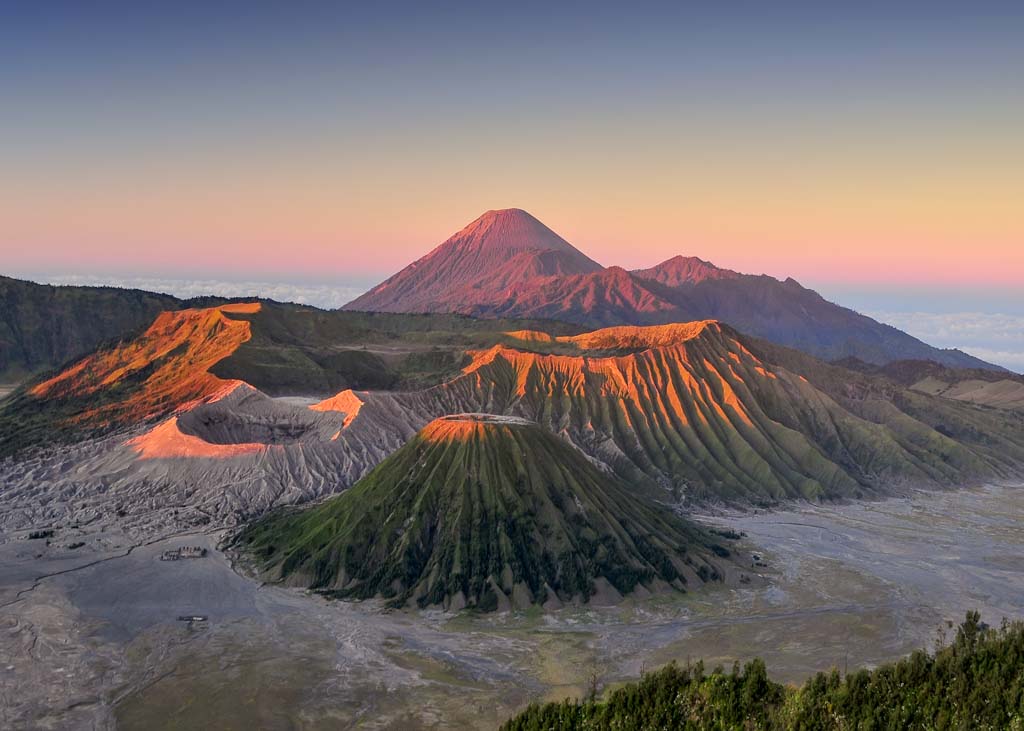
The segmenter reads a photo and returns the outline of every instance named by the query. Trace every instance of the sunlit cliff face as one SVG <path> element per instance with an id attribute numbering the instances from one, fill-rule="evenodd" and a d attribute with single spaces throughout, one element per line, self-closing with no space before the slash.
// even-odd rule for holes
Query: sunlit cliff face
<path id="1" fill-rule="evenodd" d="M 574 336 L 562 336 L 557 339 L 562 342 L 571 343 L 582 349 L 589 350 L 601 349 L 616 350 L 637 350 L 677 345 L 698 337 L 708 330 L 720 333 L 721 328 L 718 322 L 713 320 L 706 320 L 646 327 L 630 326 L 610 327 Z"/>
<path id="2" fill-rule="evenodd" d="M 535 425 L 532 421 L 515 417 L 486 414 L 472 413 L 447 416 L 436 419 L 420 430 L 419 437 L 427 441 L 440 443 L 449 442 L 465 442 L 484 437 L 489 434 L 512 428 Z"/>
<path id="3" fill-rule="evenodd" d="M 628 326 L 607 328 L 574 336 L 549 337 L 546 341 L 531 330 L 508 333 L 525 343 L 559 343 L 585 352 L 578 354 L 544 354 L 502 345 L 476 352 L 463 374 L 477 379 L 477 389 L 507 388 L 514 397 L 530 401 L 570 399 L 612 399 L 624 420 L 664 418 L 680 424 L 724 418 L 733 423 L 751 424 L 750 415 L 737 389 L 746 390 L 748 381 L 777 378 L 770 370 L 718 322 L 712 320 L 647 327 Z"/>
<path id="4" fill-rule="evenodd" d="M 571 336 L 553 336 L 545 332 L 529 330 L 509 331 L 505 335 L 526 345 L 541 343 L 565 343 L 583 350 L 638 350 L 675 345 L 699 336 L 708 328 L 720 331 L 719 322 L 712 320 L 699 321 L 650 326 L 621 326 L 605 328 Z"/>
<path id="5" fill-rule="evenodd" d="M 162 313 L 140 337 L 86 357 L 58 375 L 33 387 L 29 393 L 39 399 L 59 399 L 94 398 L 99 405 L 83 410 L 71 418 L 75 421 L 89 421 L 99 424 L 114 420 L 142 420 L 180 408 L 198 399 L 212 399 L 229 392 L 240 383 L 219 378 L 208 372 L 212 366 L 232 354 L 251 337 L 250 322 L 230 318 L 231 314 L 251 314 L 259 311 L 260 303 L 242 303 L 203 309 L 192 309 Z"/>
<path id="6" fill-rule="evenodd" d="M 312 410 L 324 412 L 329 411 L 345 412 L 345 416 L 342 427 L 347 428 L 357 416 L 364 403 L 351 389 L 347 389 L 331 397 L 308 407 Z M 338 435 L 336 433 L 334 437 L 336 439 Z"/>
<path id="7" fill-rule="evenodd" d="M 194 458 L 218 459 L 258 453 L 268 449 L 267 445 L 257 443 L 219 444 L 211 443 L 200 437 L 184 433 L 179 427 L 177 417 L 172 417 L 144 434 L 129 440 L 126 444 L 134 450 L 143 459 Z"/>

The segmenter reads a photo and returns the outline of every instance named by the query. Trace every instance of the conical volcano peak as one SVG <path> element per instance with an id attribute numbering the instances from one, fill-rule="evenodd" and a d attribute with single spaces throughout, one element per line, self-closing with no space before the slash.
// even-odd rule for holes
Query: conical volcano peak
<path id="1" fill-rule="evenodd" d="M 602 268 L 533 216 L 520 209 L 489 210 L 463 228 L 429 253 L 346 306 L 345 309 L 396 312 L 461 311 L 479 300 L 488 301 L 497 292 L 503 292 L 547 278 L 600 272 Z"/>
<path id="2" fill-rule="evenodd" d="M 514 207 L 499 209 L 491 209 L 485 212 L 477 219 L 473 223 L 482 221 L 509 220 L 516 220 L 531 221 L 539 223 L 539 220 L 523 209 Z"/>
<path id="3" fill-rule="evenodd" d="M 648 269 L 637 270 L 632 273 L 644 280 L 654 280 L 671 287 L 677 287 L 688 284 L 697 284 L 704 281 L 722 279 L 734 279 L 739 276 L 736 272 L 718 267 L 712 263 L 694 256 L 687 256 L 677 255 Z"/>
<path id="4" fill-rule="evenodd" d="M 535 422 L 518 417 L 481 413 L 465 413 L 441 417 L 428 424 L 419 433 L 423 439 L 434 442 L 457 441 L 465 441 L 504 429 L 540 428 Z"/>
<path id="5" fill-rule="evenodd" d="M 250 550 L 269 579 L 306 587 L 340 598 L 382 597 L 394 606 L 442 607 L 450 611 L 469 606 L 486 611 L 538 604 L 553 607 L 594 597 L 613 601 L 637 589 L 682 591 L 723 577 L 728 565 L 713 553 L 711 535 L 644 496 L 590 462 L 574 445 L 529 420 L 469 412 L 436 419 L 343 494 L 303 512 L 273 515 L 247 528 L 238 541 Z"/>
<path id="6" fill-rule="evenodd" d="M 579 253 L 572 245 L 528 212 L 518 208 L 488 210 L 450 238 L 446 243 L 456 243 L 461 247 L 471 246 L 509 252 L 536 250 L 548 250 Z"/>
<path id="7" fill-rule="evenodd" d="M 838 306 L 792 280 L 780 281 L 770 276 L 739 273 L 695 256 L 676 255 L 652 267 L 630 271 L 617 266 L 602 267 L 520 207 L 489 210 L 420 259 L 344 307 L 350 310 L 404 313 L 457 313 L 474 317 L 550 319 L 587 327 L 650 325 L 708 319 L 721 320 L 752 336 L 797 348 L 828 361 L 852 355 L 877 366 L 893 360 L 925 359 L 957 367 L 990 368 L 989 364 L 957 351 L 937 349 L 854 311 Z M 640 237 L 627 245 L 642 248 L 646 243 Z"/>

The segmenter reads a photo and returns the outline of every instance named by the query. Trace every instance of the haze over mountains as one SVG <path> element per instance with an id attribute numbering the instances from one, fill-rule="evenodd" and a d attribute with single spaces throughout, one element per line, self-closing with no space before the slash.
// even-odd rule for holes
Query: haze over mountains
<path id="1" fill-rule="evenodd" d="M 480 317 L 514 317 L 551 318 L 590 327 L 631 324 L 646 325 L 708 319 L 722 320 L 743 332 L 800 349 L 828 361 L 851 357 L 879 365 L 902 359 L 932 360 L 953 367 L 998 368 L 960 351 L 934 348 L 898 330 L 830 302 L 791 279 L 780 281 L 765 275 L 747 275 L 719 268 L 698 258 L 677 256 L 651 268 L 629 272 L 617 266 L 602 268 L 526 212 L 515 208 L 489 211 L 422 258 L 347 305 L 344 309 L 389 312 L 454 312 Z"/>
<path id="2" fill-rule="evenodd" d="M 728 323 L 740 331 L 803 350 L 827 361 L 853 358 L 880 366 L 899 360 L 931 360 L 947 367 L 1004 370 L 958 350 L 935 348 L 899 330 L 832 303 L 791 279 L 780 281 L 765 275 L 748 275 L 721 268 L 697 257 L 677 256 L 650 268 L 630 271 L 614 266 L 603 268 L 524 210 L 507 209 L 485 213 L 431 252 L 348 304 L 342 309 L 400 313 L 454 313 L 477 317 L 557 320 L 584 328 L 629 324 L 645 325 L 713 319 Z M 61 365 L 109 340 L 141 332 L 160 311 L 229 301 L 217 294 L 188 300 L 137 290 L 112 287 L 50 286 L 0 276 L 0 384 L 16 382 Z"/>

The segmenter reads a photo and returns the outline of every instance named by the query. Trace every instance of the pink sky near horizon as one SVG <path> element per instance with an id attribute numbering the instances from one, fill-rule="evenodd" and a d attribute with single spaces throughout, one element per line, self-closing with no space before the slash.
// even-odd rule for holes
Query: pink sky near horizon
<path id="1" fill-rule="evenodd" d="M 385 277 L 421 256 L 489 208 L 523 207 L 598 262 L 638 269 L 684 253 L 744 272 L 853 284 L 1008 286 L 1024 284 L 1024 90 L 1020 80 L 1024 49 L 1021 4 L 984 12 L 963 4 L 949 9 L 784 3 L 742 9 L 674 3 L 642 11 L 617 3 L 592 6 L 586 15 L 552 4 L 443 8 L 413 4 L 396 18 L 394 8 L 331 3 L 304 12 L 247 5 L 244 14 L 222 4 L 95 8 L 74 2 L 59 8 L 29 3 L 0 24 L 0 91 L 5 102 L 0 127 L 0 272 L 68 272 L 159 276 L 358 279 Z"/>
<path id="2" fill-rule="evenodd" d="M 1024 4 L 795 2 L 730 5 L 709 3 L 589 3 L 586 12 L 558 3 L 355 4 L 351 3 L 16 3 L 5 9 L 0 32 L 0 273 L 53 282 L 138 286 L 190 296 L 226 292 L 264 295 L 335 307 L 422 256 L 489 208 L 523 207 L 601 264 L 643 269 L 682 253 L 742 272 L 794 278 L 830 299 L 894 323 L 938 346 L 970 346 L 976 356 L 1024 369 L 1024 88 Z"/>
<path id="3" fill-rule="evenodd" d="M 21 232 L 11 232 L 9 222 L 0 246 L 5 271 L 58 272 L 226 277 L 370 279 L 387 276 L 423 255 L 475 217 L 466 206 L 437 208 L 390 218 L 386 212 L 367 218 L 311 214 L 304 223 L 293 223 L 258 210 L 238 217 L 183 216 L 154 223 L 123 216 L 115 222 L 96 211 L 59 217 L 76 234 L 65 234 L 45 221 L 29 221 Z M 689 220 L 653 219 L 657 212 L 633 214 L 609 211 L 609 205 L 595 205 L 596 212 L 579 206 L 526 206 L 514 200 L 507 206 L 497 202 L 487 207 L 524 207 L 597 262 L 633 269 L 650 266 L 678 254 L 696 256 L 745 273 L 870 286 L 874 284 L 1005 286 L 1024 282 L 1024 238 L 1014 238 L 1011 231 L 993 231 L 990 239 L 961 231 L 943 231 L 900 224 L 869 226 L 864 224 L 795 226 L 779 220 L 759 233 L 759 218 L 737 215 L 735 222 L 706 211 L 692 212 Z"/>

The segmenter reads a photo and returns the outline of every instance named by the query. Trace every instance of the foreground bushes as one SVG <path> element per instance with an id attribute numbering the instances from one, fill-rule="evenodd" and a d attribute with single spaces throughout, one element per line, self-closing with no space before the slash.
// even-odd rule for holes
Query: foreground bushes
<path id="1" fill-rule="evenodd" d="M 684 669 L 672 664 L 614 692 L 602 701 L 569 701 L 532 706 L 505 724 L 504 731 L 538 731 L 664 729 L 708 730 L 715 729 L 827 729 L 867 731 L 897 729 L 1024 730 L 1024 623 L 1016 622 L 994 630 L 981 625 L 977 612 L 970 612 L 951 643 L 931 654 L 921 651 L 895 663 L 842 676 L 836 671 L 815 675 L 801 688 L 789 688 L 769 680 L 762 660 L 754 660 L 742 668 L 737 665 L 728 673 L 718 669 L 707 675 L 701 663 Z"/>

